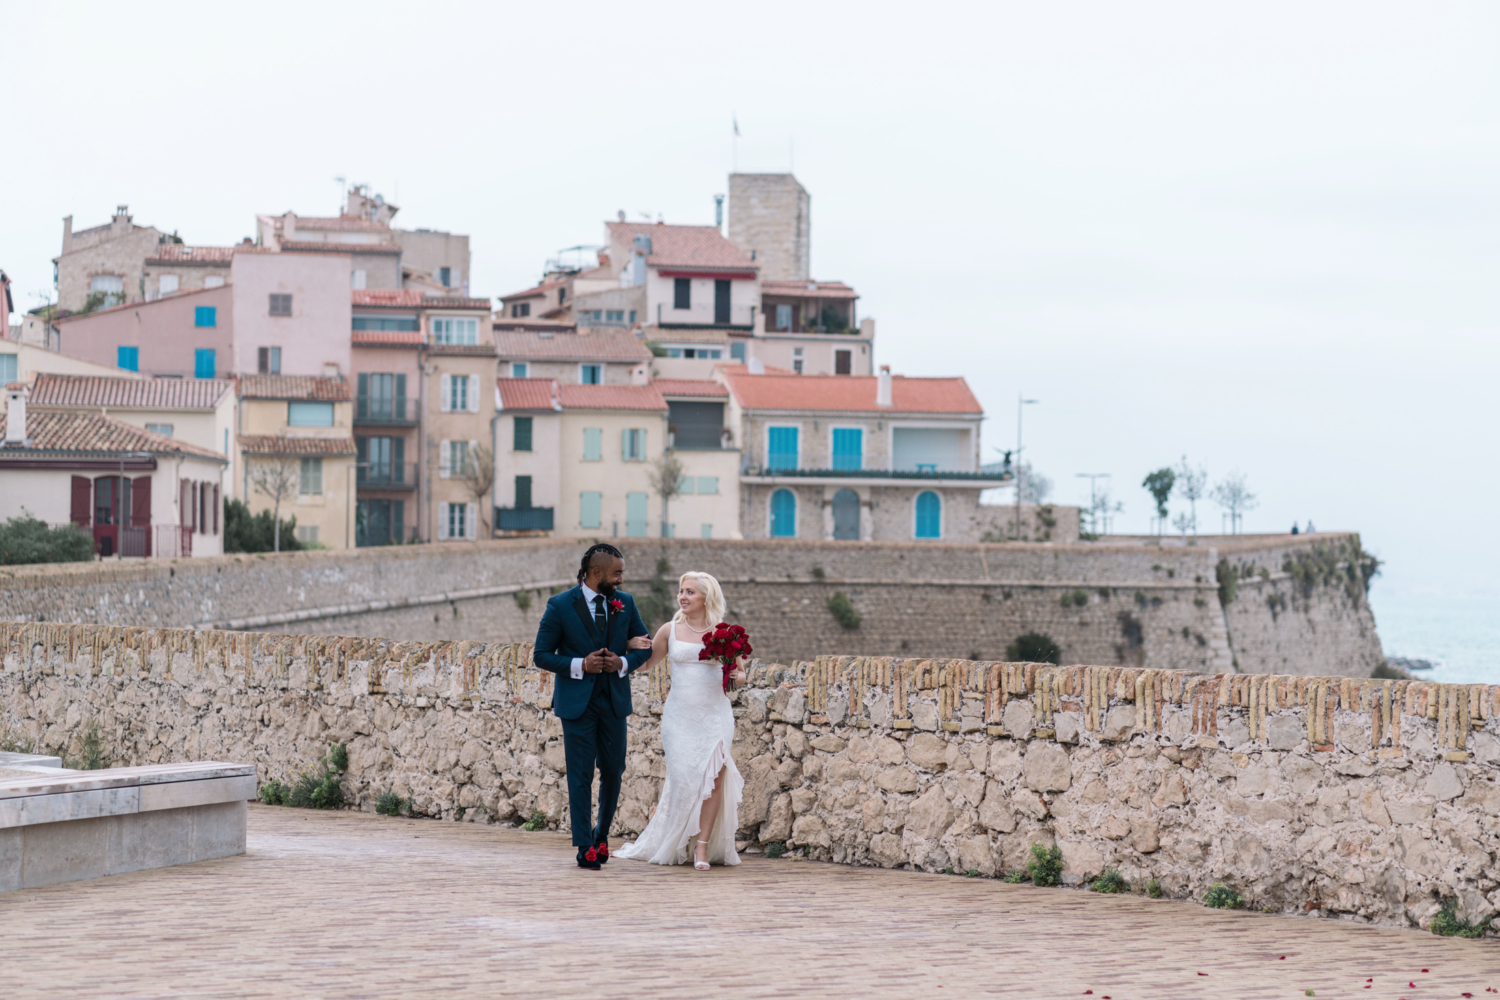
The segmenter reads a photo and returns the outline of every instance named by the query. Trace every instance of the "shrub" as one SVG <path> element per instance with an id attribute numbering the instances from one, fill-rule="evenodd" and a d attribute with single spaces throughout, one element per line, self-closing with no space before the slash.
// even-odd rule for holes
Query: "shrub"
<path id="1" fill-rule="evenodd" d="M 1153 878 L 1148 881 L 1146 888 L 1146 893 L 1149 898 L 1158 899 L 1162 897 L 1163 893 L 1163 889 L 1160 882 L 1157 879 Z"/>
<path id="2" fill-rule="evenodd" d="M 24 512 L 19 516 L 10 518 L 0 525 L 0 564 L 10 565 L 86 561 L 92 560 L 94 552 L 91 533 L 72 525 L 50 527 L 43 521 Z"/>
<path id="3" fill-rule="evenodd" d="M 1061 650 L 1057 643 L 1047 634 L 1034 631 L 1029 631 L 1021 635 L 1006 647 L 1006 658 L 1012 662 L 1043 662 L 1056 664 L 1060 662 Z"/>
<path id="4" fill-rule="evenodd" d="M 1009 884 L 1019 884 L 1028 881 L 1029 877 L 1025 872 L 1019 871 L 1014 871 L 1003 876 L 1002 881 Z"/>
<path id="5" fill-rule="evenodd" d="M 1237 595 L 1239 580 L 1238 573 L 1226 558 L 1221 558 L 1216 567 L 1216 578 L 1218 585 L 1218 592 L 1221 606 L 1226 606 L 1234 601 Z"/>
<path id="6" fill-rule="evenodd" d="M 769 842 L 765 845 L 765 854 L 767 858 L 775 859 L 783 856 L 786 852 L 786 848 L 784 842 L 777 841 Z"/>
<path id="7" fill-rule="evenodd" d="M 241 501 L 230 499 L 225 501 L 224 520 L 224 546 L 227 553 L 243 552 L 248 553 L 270 552 L 274 550 L 273 518 L 271 511 L 265 510 L 253 515 L 249 511 L 248 505 Z M 302 547 L 295 535 L 296 517 L 291 517 L 280 522 L 280 551 L 299 551 Z"/>
<path id="8" fill-rule="evenodd" d="M 1476 924 L 1465 918 L 1458 917 L 1456 900 L 1448 899 L 1443 902 L 1440 912 L 1432 918 L 1429 928 L 1433 934 L 1444 936 L 1455 936 L 1467 938 L 1479 938 L 1484 936 L 1489 920 Z"/>
<path id="9" fill-rule="evenodd" d="M 529 610 L 532 603 L 532 596 L 530 590 L 519 590 L 514 593 L 514 600 L 520 610 L 524 612 Z"/>
<path id="10" fill-rule="evenodd" d="M 827 601 L 827 608 L 840 625 L 847 630 L 855 630 L 859 628 L 862 621 L 862 616 L 854 607 L 847 595 L 840 591 L 829 597 Z"/>
<path id="11" fill-rule="evenodd" d="M 279 782 L 272 780 L 261 786 L 258 792 L 259 801 L 268 805 L 281 805 L 286 804 L 286 796 L 287 788 Z"/>
<path id="12" fill-rule="evenodd" d="M 289 786 L 281 786 L 281 804 L 301 808 L 333 809 L 342 807 L 345 803 L 345 797 L 340 782 L 348 767 L 347 749 L 344 743 L 331 744 L 329 751 L 321 761 L 322 771 L 312 770 L 303 773 Z"/>
<path id="13" fill-rule="evenodd" d="M 1237 909 L 1244 905 L 1243 897 L 1231 888 L 1222 883 L 1215 883 L 1205 894 L 1203 898 L 1204 904 L 1212 908 L 1227 909 Z"/>
<path id="14" fill-rule="evenodd" d="M 1129 891 L 1129 884 L 1116 868 L 1107 868 L 1099 877 L 1091 883 L 1091 888 L 1095 891 L 1101 893 L 1121 893 Z"/>
<path id="15" fill-rule="evenodd" d="M 966 873 L 966 877 L 973 878 L 978 877 L 981 873 L 976 869 L 969 869 Z"/>
<path id="16" fill-rule="evenodd" d="M 532 832 L 545 829 L 546 825 L 546 815 L 540 811 L 534 811 L 530 819 L 522 824 L 522 829 L 528 831 Z"/>
<path id="17" fill-rule="evenodd" d="M 380 795 L 377 801 L 376 810 L 377 814 L 394 816 L 399 815 L 403 800 L 393 791 L 386 791 Z"/>
<path id="18" fill-rule="evenodd" d="M 81 769 L 88 770 L 102 769 L 106 766 L 101 729 L 97 722 L 91 722 L 85 729 L 81 739 L 80 751 L 81 755 L 80 763 Z"/>
<path id="19" fill-rule="evenodd" d="M 1026 866 L 1033 884 L 1039 886 L 1055 886 L 1060 882 L 1063 865 L 1061 848 L 1055 845 L 1048 848 L 1038 843 L 1031 846 L 1031 857 Z"/>

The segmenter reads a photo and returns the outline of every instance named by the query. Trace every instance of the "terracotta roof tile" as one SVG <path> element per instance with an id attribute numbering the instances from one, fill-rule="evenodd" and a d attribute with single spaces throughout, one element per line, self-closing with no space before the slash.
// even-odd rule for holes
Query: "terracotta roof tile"
<path id="1" fill-rule="evenodd" d="M 139 409 L 213 409 L 235 388 L 232 381 L 220 379 L 160 379 L 142 380 L 112 377 L 48 374 L 37 374 L 28 402 L 29 406 L 43 408 L 105 407 Z"/>
<path id="2" fill-rule="evenodd" d="M 496 383 L 501 399 L 501 408 L 505 410 L 527 410 L 548 411 L 560 409 L 559 388 L 557 380 L 542 378 L 499 378 Z"/>
<path id="3" fill-rule="evenodd" d="M 502 302 L 537 297 L 564 284 L 566 279 L 556 279 L 552 281 L 541 283 L 533 287 L 499 297 Z"/>
<path id="4" fill-rule="evenodd" d="M 503 316 L 492 321 L 493 331 L 567 333 L 575 332 L 577 324 L 571 321 L 546 319 L 538 317 L 512 318 Z"/>
<path id="5" fill-rule="evenodd" d="M 725 370 L 725 376 L 730 389 L 743 407 L 754 410 L 890 413 L 917 413 L 979 415 L 984 412 L 963 378 L 911 378 L 896 375 L 892 380 L 892 407 L 876 406 L 877 376 L 822 376 L 733 374 Z"/>
<path id="6" fill-rule="evenodd" d="M 225 266 L 232 263 L 233 255 L 240 247 L 214 247 L 194 246 L 172 243 L 164 243 L 158 245 L 154 252 L 147 258 L 147 263 L 174 263 Z"/>
<path id="7" fill-rule="evenodd" d="M 354 330 L 351 334 L 351 345 L 356 346 L 404 346 L 421 347 L 425 342 L 425 336 L 420 330 L 402 331 Z"/>
<path id="8" fill-rule="evenodd" d="M 663 411 L 668 410 L 665 401 L 654 385 L 607 385 L 563 384 L 558 386 L 561 403 L 564 409 L 589 409 Z"/>
<path id="9" fill-rule="evenodd" d="M 396 243 L 346 243 L 319 241 L 290 241 L 282 240 L 279 244 L 281 251 L 300 252 L 386 254 L 401 254 L 401 249 Z"/>
<path id="10" fill-rule="evenodd" d="M 51 410 L 42 410 L 27 413 L 26 432 L 31 442 L 30 448 L 0 447 L 0 457 L 21 452 L 46 452 L 81 455 L 115 454 L 135 451 L 156 454 L 176 454 L 189 455 L 227 462 L 223 455 L 95 413 Z M 5 429 L 6 416 L 0 413 L 0 434 Z"/>
<path id="11" fill-rule="evenodd" d="M 731 341 L 729 335 L 722 329 L 688 328 L 674 328 L 650 326 L 642 328 L 645 339 L 661 344 L 701 344 L 717 346 L 727 346 Z"/>
<path id="12" fill-rule="evenodd" d="M 245 399 L 306 400 L 339 402 L 351 400 L 348 386 L 342 377 L 330 377 L 256 374 L 239 376 L 238 380 L 240 396 Z"/>
<path id="13" fill-rule="evenodd" d="M 762 280 L 761 285 L 762 296 L 776 296 L 798 298 L 843 299 L 855 299 L 859 297 L 852 287 L 842 282 L 792 281 L 776 281 Z"/>
<path id="14" fill-rule="evenodd" d="M 494 346 L 490 344 L 460 345 L 450 345 L 432 344 L 427 348 L 430 355 L 437 356 L 483 356 L 494 357 L 496 353 Z"/>
<path id="15" fill-rule="evenodd" d="M 335 457 L 356 455 L 356 448 L 353 438 L 302 437 L 286 437 L 270 435 L 240 435 L 238 439 L 245 454 L 255 456 L 272 456 Z"/>
<path id="16" fill-rule="evenodd" d="M 484 298 L 428 295 L 417 289 L 363 289 L 351 291 L 351 302 L 354 307 L 376 308 L 472 309 L 488 311 L 492 308 L 491 300 Z"/>
<path id="17" fill-rule="evenodd" d="M 729 394 L 728 389 L 721 383 L 710 380 L 668 379 L 659 378 L 651 381 L 663 397 L 694 397 L 727 398 Z"/>
<path id="18" fill-rule="evenodd" d="M 679 267 L 717 270 L 758 271 L 759 265 L 714 226 L 692 226 L 621 222 L 611 222 L 606 224 L 614 240 L 627 248 L 631 248 L 634 236 L 643 235 L 651 237 L 651 252 L 647 258 L 648 265 L 658 267 Z"/>
<path id="19" fill-rule="evenodd" d="M 312 217 L 302 216 L 294 214 L 296 229 L 307 229 L 317 231 L 367 231 L 390 232 L 392 228 L 387 224 L 375 222 L 355 216 L 341 215 L 337 217 Z M 282 231 L 284 216 L 274 216 L 276 231 Z"/>
<path id="20" fill-rule="evenodd" d="M 617 329 L 599 330 L 589 333 L 558 333 L 548 336 L 535 332 L 508 331 L 496 329 L 493 334 L 498 355 L 503 358 L 561 361 L 610 361 L 631 363 L 647 360 L 653 355 L 631 331 Z"/>

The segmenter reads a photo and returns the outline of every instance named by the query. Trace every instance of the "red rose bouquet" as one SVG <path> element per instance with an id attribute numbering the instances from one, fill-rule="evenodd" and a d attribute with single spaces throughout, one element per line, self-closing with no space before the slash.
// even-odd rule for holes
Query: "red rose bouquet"
<path id="1" fill-rule="evenodd" d="M 717 661 L 722 665 L 724 691 L 728 691 L 730 675 L 737 665 L 739 658 L 754 653 L 746 631 L 742 626 L 722 622 L 717 624 L 712 632 L 705 636 L 702 649 L 699 654 L 699 659 L 703 661 Z"/>

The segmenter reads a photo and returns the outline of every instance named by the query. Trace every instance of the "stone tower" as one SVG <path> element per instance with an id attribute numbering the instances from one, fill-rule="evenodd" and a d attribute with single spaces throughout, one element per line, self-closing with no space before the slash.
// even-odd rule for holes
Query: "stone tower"
<path id="1" fill-rule="evenodd" d="M 810 276 L 810 196 L 791 173 L 733 173 L 729 179 L 728 238 L 746 252 L 752 254 L 760 266 L 761 280 L 808 280 Z"/>

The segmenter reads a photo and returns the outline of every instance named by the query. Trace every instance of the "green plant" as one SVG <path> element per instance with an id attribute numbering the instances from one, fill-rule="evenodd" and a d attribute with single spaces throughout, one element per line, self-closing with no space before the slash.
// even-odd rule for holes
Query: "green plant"
<path id="1" fill-rule="evenodd" d="M 224 519 L 224 539 L 225 551 L 229 553 L 250 553 L 269 552 L 275 549 L 273 530 L 273 514 L 266 509 L 252 516 L 246 503 L 228 498 L 225 502 Z M 280 522 L 280 551 L 296 551 L 303 547 L 297 540 L 295 535 L 296 517 L 291 517 Z"/>
<path id="2" fill-rule="evenodd" d="M 976 869 L 969 869 L 966 873 L 966 877 L 973 878 L 978 877 L 981 873 Z"/>
<path id="3" fill-rule="evenodd" d="M 854 607 L 847 595 L 840 591 L 830 596 L 826 603 L 827 608 L 840 625 L 847 630 L 855 630 L 859 628 L 862 621 L 862 616 Z"/>
<path id="4" fill-rule="evenodd" d="M 654 357 L 668 357 L 668 350 L 655 341 L 649 340 L 645 340 L 645 346 Z"/>
<path id="5" fill-rule="evenodd" d="M 820 582 L 826 582 L 826 572 L 821 566 L 815 565 L 810 569 L 810 575 L 816 580 Z"/>
<path id="6" fill-rule="evenodd" d="M 345 798 L 340 782 L 348 767 L 347 747 L 343 743 L 331 744 L 328 753 L 321 760 L 321 770 L 310 770 L 303 773 L 289 786 L 282 786 L 282 804 L 300 808 L 335 809 L 345 805 Z"/>
<path id="7" fill-rule="evenodd" d="M 1204 904 L 1212 908 L 1227 909 L 1236 909 L 1244 906 L 1244 899 L 1239 893 L 1222 883 L 1216 883 L 1205 892 L 1203 899 Z"/>
<path id="8" fill-rule="evenodd" d="M 398 794 L 393 791 L 386 791 L 381 794 L 377 800 L 376 809 L 377 814 L 394 816 L 398 815 L 402 806 L 402 800 Z"/>
<path id="9" fill-rule="evenodd" d="M 1002 881 L 1009 884 L 1018 884 L 1023 883 L 1029 880 L 1029 876 L 1024 872 L 1019 870 L 1010 872 L 1003 876 Z"/>
<path id="10" fill-rule="evenodd" d="M 93 538 L 87 531 L 72 525 L 52 527 L 23 510 L 22 514 L 0 524 L 0 564 L 9 565 L 88 561 L 93 558 Z"/>
<path id="11" fill-rule="evenodd" d="M 1160 899 L 1163 895 L 1163 889 L 1159 880 L 1153 878 L 1148 881 L 1146 888 L 1146 895 L 1152 899 Z"/>
<path id="12" fill-rule="evenodd" d="M 522 829 L 531 832 L 537 831 L 545 829 L 547 820 L 545 814 L 538 810 L 532 813 L 531 818 L 522 824 Z"/>
<path id="13" fill-rule="evenodd" d="M 1444 901 L 1438 914 L 1434 915 L 1429 925 L 1431 933 L 1442 936 L 1455 936 L 1467 938 L 1479 938 L 1484 936 L 1489 921 L 1484 921 L 1476 924 L 1465 918 L 1457 916 L 1457 901 L 1451 898 Z"/>
<path id="14" fill-rule="evenodd" d="M 1057 643 L 1047 634 L 1035 631 L 1028 631 L 1006 646 L 1006 658 L 1012 662 L 1043 662 L 1056 664 L 1060 662 L 1061 650 Z"/>
<path id="15" fill-rule="evenodd" d="M 1060 847 L 1054 845 L 1049 848 L 1037 843 L 1031 846 L 1031 858 L 1027 863 L 1027 870 L 1034 885 L 1046 887 L 1056 885 L 1060 882 L 1063 865 L 1062 853 Z"/>
<path id="16" fill-rule="evenodd" d="M 532 603 L 532 593 L 528 590 L 517 590 L 513 596 L 516 604 L 521 611 L 528 611 Z"/>
<path id="17" fill-rule="evenodd" d="M 1225 607 L 1235 599 L 1238 589 L 1238 573 L 1226 558 L 1221 558 L 1216 567 L 1216 575 L 1220 604 Z"/>
<path id="18" fill-rule="evenodd" d="M 951 866 L 945 866 L 942 873 L 951 875 L 955 872 L 954 868 Z"/>
<path id="19" fill-rule="evenodd" d="M 97 721 L 89 723 L 85 728 L 80 741 L 81 769 L 88 770 L 104 769 L 106 763 L 101 728 Z"/>
<path id="20" fill-rule="evenodd" d="M 461 805 L 457 807 L 455 814 L 455 821 L 462 821 L 467 811 L 467 807 Z"/>
<path id="21" fill-rule="evenodd" d="M 1081 589 L 1077 589 L 1063 594 L 1060 599 L 1061 606 L 1065 608 L 1072 606 L 1082 607 L 1087 605 L 1089 599 L 1087 592 Z"/>
<path id="22" fill-rule="evenodd" d="M 1091 887 L 1095 892 L 1104 893 L 1121 893 L 1129 891 L 1129 884 L 1116 868 L 1106 868 L 1100 876 L 1091 883 Z"/>
<path id="23" fill-rule="evenodd" d="M 1143 479 L 1142 486 L 1153 496 L 1158 518 L 1158 534 L 1160 535 L 1168 513 L 1167 502 L 1176 480 L 1176 473 L 1171 467 L 1164 467 L 1150 473 Z"/>
<path id="24" fill-rule="evenodd" d="M 781 857 L 786 853 L 786 848 L 784 842 L 778 841 L 772 841 L 765 844 L 765 855 L 767 858 L 774 859 Z"/>
<path id="25" fill-rule="evenodd" d="M 279 782 L 272 780 L 262 785 L 258 792 L 258 797 L 261 802 L 267 805 L 281 805 L 286 804 L 286 796 L 287 788 Z"/>

